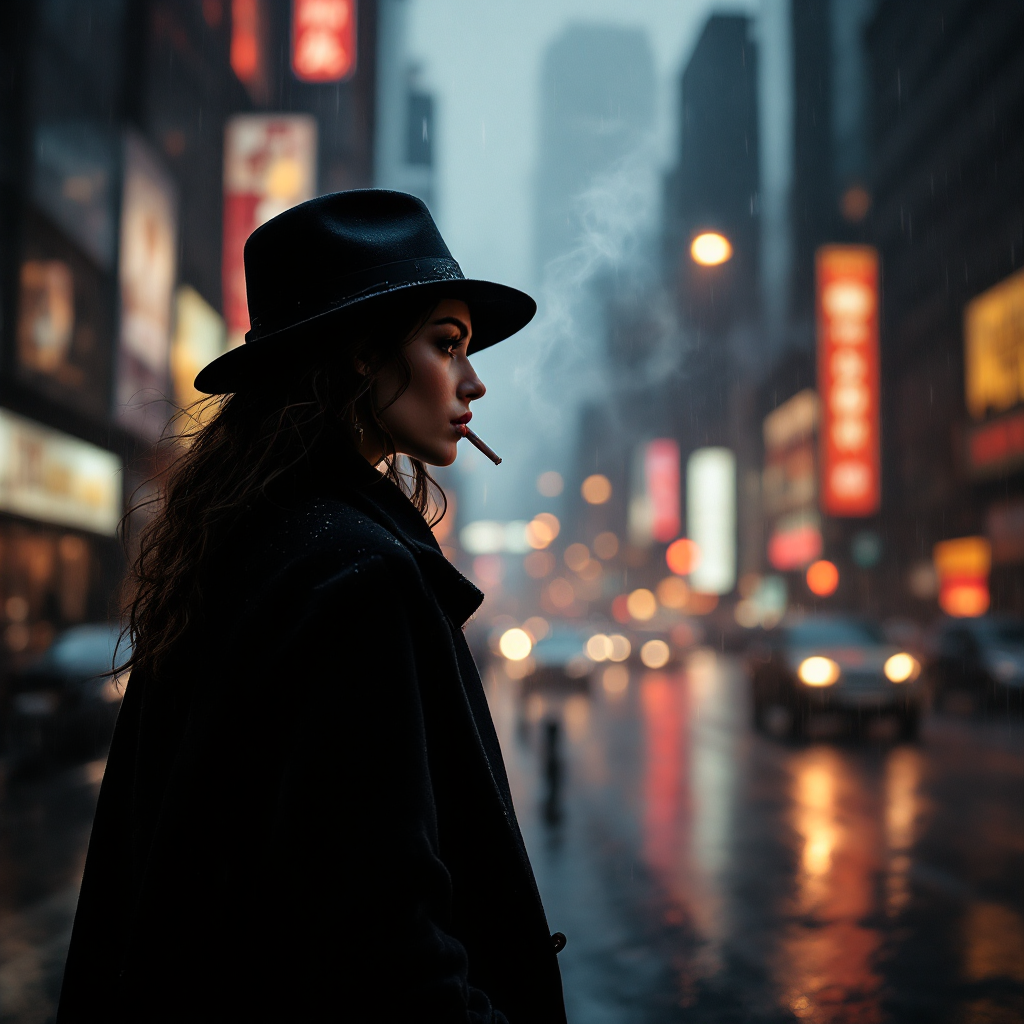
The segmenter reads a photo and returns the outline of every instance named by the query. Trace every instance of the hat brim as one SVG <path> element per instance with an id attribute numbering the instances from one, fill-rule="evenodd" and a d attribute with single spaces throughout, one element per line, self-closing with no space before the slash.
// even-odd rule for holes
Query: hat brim
<path id="1" fill-rule="evenodd" d="M 331 339 L 325 336 L 326 329 L 343 327 L 346 321 L 371 314 L 375 305 L 385 306 L 389 298 L 415 291 L 423 293 L 425 299 L 461 298 L 469 306 L 472 319 L 472 335 L 468 353 L 475 354 L 517 333 L 533 319 L 537 309 L 535 300 L 525 293 L 505 285 L 479 280 L 450 280 L 442 282 L 418 282 L 363 296 L 262 338 L 231 349 L 204 367 L 195 378 L 194 386 L 199 391 L 210 395 L 231 393 L 254 388 L 287 374 L 315 366 L 331 349 Z"/>

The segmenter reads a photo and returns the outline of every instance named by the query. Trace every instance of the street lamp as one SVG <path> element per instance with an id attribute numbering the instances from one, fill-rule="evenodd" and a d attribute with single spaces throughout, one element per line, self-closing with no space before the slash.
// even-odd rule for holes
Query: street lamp
<path id="1" fill-rule="evenodd" d="M 690 249 L 692 259 L 697 263 L 703 266 L 717 266 L 726 262 L 731 258 L 733 250 L 730 241 L 724 236 L 715 232 L 706 232 L 698 235 L 693 239 Z"/>

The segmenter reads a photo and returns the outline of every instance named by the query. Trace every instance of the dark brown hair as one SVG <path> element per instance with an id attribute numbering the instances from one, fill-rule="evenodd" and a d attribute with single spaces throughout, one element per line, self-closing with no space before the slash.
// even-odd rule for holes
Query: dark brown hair
<path id="1" fill-rule="evenodd" d="M 314 483 L 338 463 L 338 445 L 355 447 L 358 429 L 375 431 L 385 446 L 384 474 L 403 489 L 432 526 L 445 515 L 445 497 L 420 461 L 396 455 L 392 438 L 380 418 L 382 410 L 376 387 L 384 370 L 396 368 L 400 373 L 401 389 L 387 401 L 394 401 L 410 383 L 411 370 L 402 350 L 428 319 L 435 305 L 414 298 L 389 302 L 387 309 L 346 328 L 345 337 L 313 365 L 282 380 L 203 401 L 178 415 L 189 427 L 168 441 L 180 447 L 161 485 L 132 504 L 122 523 L 122 537 L 130 544 L 128 523 L 148 514 L 149 520 L 136 538 L 137 552 L 129 558 L 122 603 L 132 654 L 122 667 L 159 676 L 170 651 L 199 616 L 208 569 L 239 520 L 258 504 L 288 492 L 299 478 Z"/>

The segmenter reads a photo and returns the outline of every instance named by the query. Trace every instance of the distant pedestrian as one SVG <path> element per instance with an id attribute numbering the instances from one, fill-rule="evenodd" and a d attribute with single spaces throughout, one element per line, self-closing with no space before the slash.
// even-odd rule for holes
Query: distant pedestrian
<path id="1" fill-rule="evenodd" d="M 563 1024 L 565 1020 L 556 954 L 565 938 L 550 934 L 514 813 L 498 741 L 462 628 L 483 597 L 442 555 L 427 522 L 440 500 L 424 465 L 451 465 L 473 401 L 485 394 L 467 356 L 518 331 L 534 316 L 534 300 L 512 288 L 463 278 L 422 202 L 400 193 L 369 190 L 326 195 L 282 214 L 254 232 L 244 249 L 251 328 L 246 343 L 207 365 L 195 382 L 200 391 L 228 396 L 185 448 L 169 476 L 163 503 L 141 539 L 129 609 L 135 653 L 100 796 L 58 1013 L 59 1024 L 283 1022 Z"/>

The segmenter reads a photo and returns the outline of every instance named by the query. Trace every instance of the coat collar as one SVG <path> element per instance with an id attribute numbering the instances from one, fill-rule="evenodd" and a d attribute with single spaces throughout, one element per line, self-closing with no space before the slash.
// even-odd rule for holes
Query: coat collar
<path id="1" fill-rule="evenodd" d="M 345 480 L 351 490 L 356 492 L 358 504 L 372 518 L 391 533 L 411 551 L 444 612 L 457 628 L 461 628 L 482 603 L 484 594 L 459 572 L 443 554 L 431 530 L 421 514 L 403 492 L 355 452 L 345 463 Z"/>

